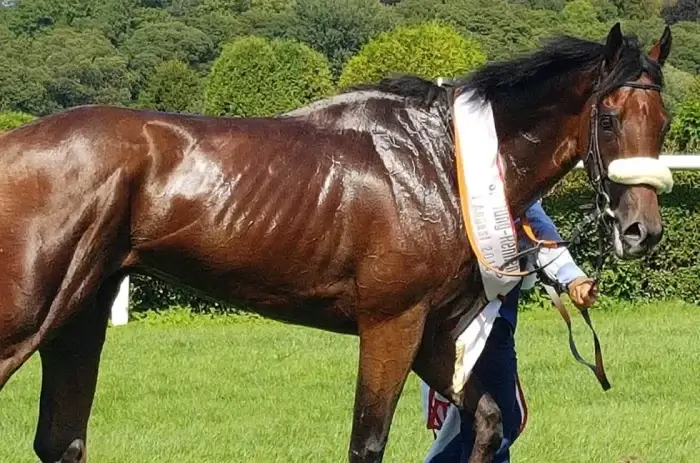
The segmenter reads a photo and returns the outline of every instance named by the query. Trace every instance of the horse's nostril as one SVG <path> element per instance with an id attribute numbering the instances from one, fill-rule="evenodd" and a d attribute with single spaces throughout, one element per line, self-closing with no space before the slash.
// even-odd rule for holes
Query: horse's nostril
<path id="1" fill-rule="evenodd" d="M 647 235 L 643 226 L 640 222 L 636 222 L 628 226 L 624 231 L 623 235 L 628 242 L 641 243 Z"/>

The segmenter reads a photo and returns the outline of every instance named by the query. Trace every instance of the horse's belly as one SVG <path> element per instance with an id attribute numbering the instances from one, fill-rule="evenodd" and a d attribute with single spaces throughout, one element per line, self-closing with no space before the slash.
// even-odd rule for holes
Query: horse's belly
<path id="1" fill-rule="evenodd" d="M 155 196 L 135 209 L 146 212 L 134 216 L 133 247 L 136 265 L 147 273 L 196 290 L 221 300 L 244 305 L 273 317 L 300 321 L 313 314 L 316 321 L 326 318 L 337 320 L 352 318 L 355 294 L 353 259 L 362 251 L 362 234 L 357 228 L 362 223 L 355 223 L 342 213 L 342 195 L 335 193 L 332 188 L 324 192 L 307 184 L 305 189 L 282 183 L 271 189 L 263 179 L 255 190 L 240 183 L 227 194 L 209 194 L 192 198 Z"/>
<path id="2" fill-rule="evenodd" d="M 220 301 L 261 314 L 273 319 L 347 333 L 353 332 L 356 303 L 354 276 L 351 271 L 343 272 L 344 263 L 338 255 L 312 247 L 310 243 L 285 250 L 264 238 L 256 240 L 248 236 L 226 237 L 222 230 L 192 226 L 187 234 L 160 242 L 155 246 L 138 249 L 139 267 L 146 273 Z"/>

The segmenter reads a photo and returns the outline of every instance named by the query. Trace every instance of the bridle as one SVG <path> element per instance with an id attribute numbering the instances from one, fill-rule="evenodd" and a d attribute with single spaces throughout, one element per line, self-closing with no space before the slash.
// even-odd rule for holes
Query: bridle
<path id="1" fill-rule="evenodd" d="M 514 255 L 499 267 L 490 269 L 502 273 L 508 265 L 539 250 L 543 247 L 556 248 L 579 244 L 581 236 L 590 224 L 595 224 L 598 236 L 598 254 L 592 277 L 594 287 L 599 283 L 599 277 L 606 259 L 613 247 L 612 243 L 606 247 L 605 242 L 614 232 L 614 214 L 610 208 L 611 201 L 607 186 L 610 180 L 608 169 L 601 154 L 599 127 L 601 120 L 600 107 L 605 97 L 614 91 L 623 88 L 634 88 L 662 92 L 660 85 L 627 81 L 601 89 L 602 71 L 598 77 L 592 97 L 589 121 L 588 148 L 586 154 L 582 159 L 591 185 L 595 193 L 595 198 L 592 210 L 574 229 L 568 241 L 550 241 L 537 239 L 525 219 L 521 218 L 526 233 L 535 245 Z M 580 309 L 581 314 L 593 335 L 595 358 L 595 364 L 588 362 L 581 357 L 576 346 L 573 336 L 570 316 L 558 294 L 567 291 L 551 280 L 543 272 L 544 268 L 556 260 L 556 256 L 546 264 L 525 272 L 521 272 L 521 277 L 538 273 L 541 279 L 548 282 L 544 286 L 554 305 L 560 313 L 568 328 L 570 350 L 575 359 L 592 371 L 605 391 L 611 388 L 604 369 L 601 346 L 587 309 Z M 439 86 L 444 86 L 448 97 L 448 107 L 453 103 L 454 86 L 440 82 Z M 460 333 L 465 327 L 465 320 L 460 320 L 453 331 L 453 335 Z M 447 114 L 450 118 L 452 111 L 448 109 Z"/>
<path id="2" fill-rule="evenodd" d="M 658 85 L 627 81 L 617 85 L 609 87 L 603 91 L 594 91 L 589 121 L 589 140 L 587 152 L 583 160 L 588 175 L 589 181 L 595 192 L 594 210 L 576 227 L 568 243 L 578 244 L 580 236 L 588 225 L 594 222 L 597 226 L 598 238 L 598 254 L 593 273 L 593 282 L 594 286 L 598 284 L 600 274 L 606 258 L 610 253 L 612 245 L 605 247 L 605 238 L 612 236 L 614 214 L 610 208 L 610 195 L 605 185 L 609 179 L 607 168 L 602 158 L 599 141 L 599 125 L 601 124 L 600 107 L 604 98 L 613 91 L 625 87 L 662 92 L 662 88 Z M 592 333 L 594 343 L 595 365 L 588 362 L 582 358 L 577 349 L 573 336 L 570 317 L 559 296 L 563 288 L 554 289 L 552 285 L 543 285 L 554 305 L 558 309 L 568 328 L 570 350 L 577 361 L 590 369 L 594 374 L 605 391 L 611 388 L 604 369 L 601 346 L 596 332 L 593 326 L 587 309 L 580 309 L 581 314 Z M 546 281 L 546 275 L 541 275 Z M 596 86 L 600 85 L 600 78 Z"/>
<path id="3" fill-rule="evenodd" d="M 579 244 L 581 233 L 592 223 L 597 224 L 598 238 L 598 256 L 594 271 L 596 281 L 604 263 L 605 259 L 612 249 L 612 245 L 606 247 L 604 243 L 605 238 L 611 236 L 613 232 L 612 220 L 614 219 L 614 214 L 610 208 L 610 194 L 606 185 L 610 180 L 608 176 L 608 170 L 603 160 L 599 140 L 599 127 L 601 123 L 600 107 L 605 97 L 614 91 L 623 88 L 634 88 L 662 92 L 661 86 L 654 84 L 650 84 L 628 81 L 599 90 L 601 82 L 600 74 L 592 98 L 589 122 L 588 148 L 586 154 L 582 159 L 590 183 L 595 194 L 592 210 L 574 230 L 569 240 L 561 245 Z"/>
<path id="4" fill-rule="evenodd" d="M 594 91 L 589 121 L 589 136 L 587 153 L 583 160 L 588 175 L 589 181 L 595 192 L 595 220 L 603 226 L 605 232 L 609 235 L 613 232 L 608 218 L 615 218 L 610 208 L 610 195 L 606 187 L 606 183 L 609 179 L 607 169 L 602 158 L 599 141 L 599 126 L 601 122 L 600 106 L 607 95 L 621 88 L 633 88 L 657 91 L 661 94 L 662 88 L 658 85 L 627 81 L 601 90 Z M 600 75 L 596 87 L 600 86 Z"/>

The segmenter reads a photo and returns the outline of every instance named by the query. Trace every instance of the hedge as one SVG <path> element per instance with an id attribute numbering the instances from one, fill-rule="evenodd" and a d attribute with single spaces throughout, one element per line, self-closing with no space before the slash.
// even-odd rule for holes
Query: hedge
<path id="1" fill-rule="evenodd" d="M 414 26 L 401 26 L 380 35 L 366 44 L 359 53 L 350 59 L 344 68 L 339 80 L 339 87 L 346 87 L 358 84 L 376 82 L 393 74 L 403 73 L 414 74 L 433 81 L 439 77 L 460 77 L 486 61 L 486 56 L 476 42 L 463 36 L 452 27 L 433 21 Z"/>
<path id="2" fill-rule="evenodd" d="M 700 97 L 696 96 L 687 99 L 676 106 L 674 113 L 671 128 L 666 139 L 666 146 L 668 150 L 676 152 L 700 152 Z"/>
<path id="3" fill-rule="evenodd" d="M 698 256 L 699 245 L 696 239 L 700 238 L 700 202 L 698 196 L 700 189 L 700 172 L 676 171 L 674 175 L 675 185 L 671 194 L 659 196 L 665 230 L 662 241 L 650 255 L 636 261 L 621 261 L 613 256 L 608 259 L 601 275 L 601 293 L 612 298 L 629 301 L 678 299 L 694 303 L 700 303 L 700 260 Z M 580 209 L 580 205 L 592 201 L 593 195 L 584 171 L 580 170 L 571 173 L 542 203 L 565 239 L 583 218 L 586 212 Z M 597 252 L 595 235 L 591 232 L 585 235 L 585 242 L 571 249 L 572 254 L 585 271 L 591 271 Z"/>
<path id="4" fill-rule="evenodd" d="M 292 40 L 273 39 L 252 36 L 239 39 L 225 46 L 221 54 L 214 64 L 207 84 L 204 101 L 204 109 L 207 114 L 219 116 L 269 116 L 294 109 L 331 94 L 333 89 L 330 67 L 326 58 L 306 45 Z"/>
<path id="5" fill-rule="evenodd" d="M 188 112 L 195 113 L 200 111 L 202 87 L 202 81 L 194 70 L 185 63 L 177 60 L 169 60 L 159 64 L 148 81 L 145 89 L 139 96 L 137 106 L 167 112 Z"/>
<path id="6" fill-rule="evenodd" d="M 18 127 L 24 124 L 32 121 L 36 119 L 33 115 L 20 112 L 4 112 L 0 114 L 0 132 L 7 131 Z"/>

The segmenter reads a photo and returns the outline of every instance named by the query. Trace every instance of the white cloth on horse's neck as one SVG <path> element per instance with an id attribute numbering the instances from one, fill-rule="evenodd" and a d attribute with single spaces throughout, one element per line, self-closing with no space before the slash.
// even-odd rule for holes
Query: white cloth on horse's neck
<path id="1" fill-rule="evenodd" d="M 613 181 L 620 184 L 629 185 L 639 185 L 644 184 L 649 185 L 655 188 L 658 194 L 668 193 L 672 190 L 674 183 L 672 174 L 669 168 L 664 165 L 662 161 L 656 158 L 639 156 L 641 157 L 614 159 L 608 167 L 608 177 Z"/>

